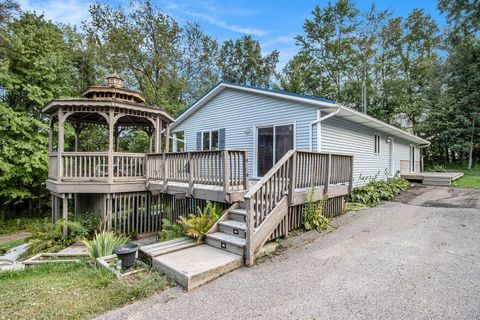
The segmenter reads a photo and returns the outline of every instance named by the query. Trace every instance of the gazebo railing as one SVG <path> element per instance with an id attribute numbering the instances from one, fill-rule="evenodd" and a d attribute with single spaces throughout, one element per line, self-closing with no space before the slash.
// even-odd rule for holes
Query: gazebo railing
<path id="1" fill-rule="evenodd" d="M 144 179 L 146 171 L 145 160 L 145 153 L 129 153 L 117 152 L 113 153 L 112 164 L 109 163 L 109 152 L 63 152 L 61 155 L 61 161 L 58 161 L 58 153 L 51 153 L 49 156 L 49 178 L 59 181 L 67 180 L 70 181 L 80 181 L 84 180 L 89 181 L 109 181 L 109 168 L 112 167 L 112 172 L 113 180 L 132 179 Z"/>

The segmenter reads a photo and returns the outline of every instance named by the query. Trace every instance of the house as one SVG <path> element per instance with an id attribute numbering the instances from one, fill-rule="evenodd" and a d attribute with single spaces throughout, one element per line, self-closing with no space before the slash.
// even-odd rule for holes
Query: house
<path id="1" fill-rule="evenodd" d="M 194 151 L 224 149 L 235 149 L 246 150 L 248 154 L 248 172 L 251 179 L 257 180 L 264 176 L 289 149 L 353 155 L 354 161 L 353 171 L 354 177 L 354 185 L 361 185 L 373 178 L 379 179 L 420 172 L 420 148 L 427 146 L 429 142 L 419 137 L 360 112 L 325 99 L 229 83 L 221 82 L 177 118 L 171 127 L 174 152 L 179 150 Z"/>
<path id="2" fill-rule="evenodd" d="M 306 203 L 323 199 L 324 215 L 332 217 L 344 211 L 345 197 L 355 184 L 363 183 L 361 176 L 383 177 L 405 171 L 419 171 L 419 148 L 429 142 L 377 120 L 326 100 L 225 83 L 220 83 L 176 120 L 161 108 L 147 105 L 142 94 L 124 87 L 122 79 L 115 75 L 107 78 L 107 85 L 87 87 L 81 98 L 51 100 L 42 110 L 49 116 L 49 169 L 46 187 L 51 192 L 53 221 L 79 215 L 95 214 L 102 218 L 104 229 L 139 236 L 157 234 L 162 228 L 162 218 L 177 221 L 179 217 L 195 212 L 197 207 L 204 208 L 208 201 L 216 202 L 226 210 L 206 235 L 206 245 L 242 256 L 249 265 L 253 263 L 255 255 L 265 242 L 287 234 L 303 225 L 303 209 Z M 147 134 L 142 152 L 131 152 L 121 148 L 124 133 L 139 130 Z M 105 135 L 105 140 L 92 144 L 87 130 L 96 130 Z M 74 134 L 73 140 L 65 139 L 66 131 Z"/>

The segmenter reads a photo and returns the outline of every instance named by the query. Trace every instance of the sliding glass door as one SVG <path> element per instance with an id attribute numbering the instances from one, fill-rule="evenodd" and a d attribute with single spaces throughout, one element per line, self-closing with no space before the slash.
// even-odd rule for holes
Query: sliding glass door
<path id="1" fill-rule="evenodd" d="M 289 125 L 283 125 L 263 127 L 257 128 L 257 176 L 260 177 L 266 174 L 273 166 L 280 159 L 290 150 L 294 148 L 294 128 L 293 123 Z"/>

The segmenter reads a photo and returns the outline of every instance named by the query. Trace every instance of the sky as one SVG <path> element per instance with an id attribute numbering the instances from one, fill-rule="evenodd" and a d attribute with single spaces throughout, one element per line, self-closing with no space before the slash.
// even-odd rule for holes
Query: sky
<path id="1" fill-rule="evenodd" d="M 188 21 L 195 21 L 199 23 L 204 31 L 221 42 L 226 40 L 239 38 L 244 34 L 250 34 L 261 43 L 263 52 L 268 53 L 276 49 L 280 51 L 279 70 L 297 53 L 294 37 L 302 32 L 302 27 L 306 19 L 312 17 L 311 13 L 315 5 L 326 6 L 328 0 L 309 1 L 305 0 L 258 0 L 254 1 L 240 0 L 152 0 L 153 4 L 174 18 L 180 23 Z M 94 1 L 82 0 L 19 0 L 22 9 L 44 14 L 47 19 L 54 21 L 80 26 L 81 22 L 89 19 L 88 6 Z M 379 9 L 388 9 L 396 16 L 407 16 L 410 11 L 415 8 L 422 8 L 436 20 L 440 27 L 444 27 L 445 19 L 437 10 L 437 0 L 385 0 L 381 1 L 359 0 L 355 2 L 360 9 L 368 9 L 372 3 Z M 129 0 L 105 0 L 115 6 L 123 6 L 128 8 Z"/>

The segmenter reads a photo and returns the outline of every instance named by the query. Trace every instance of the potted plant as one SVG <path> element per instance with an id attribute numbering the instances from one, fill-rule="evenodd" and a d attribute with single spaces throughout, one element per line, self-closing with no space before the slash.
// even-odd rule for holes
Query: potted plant
<path id="1" fill-rule="evenodd" d="M 136 254 L 139 248 L 139 246 L 140 245 L 131 243 L 132 244 L 125 244 L 115 248 L 112 252 L 117 255 L 117 256 L 121 262 L 121 265 L 123 269 L 128 269 L 133 266 L 136 256 Z"/>

